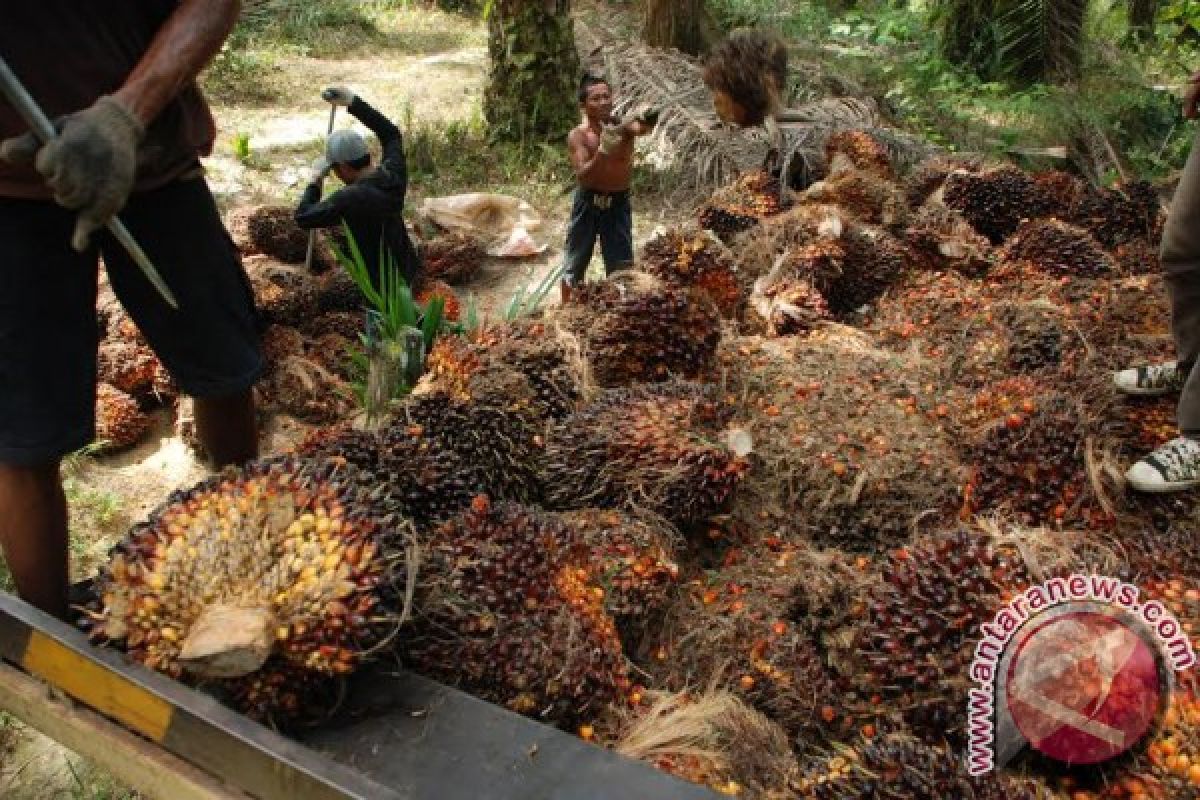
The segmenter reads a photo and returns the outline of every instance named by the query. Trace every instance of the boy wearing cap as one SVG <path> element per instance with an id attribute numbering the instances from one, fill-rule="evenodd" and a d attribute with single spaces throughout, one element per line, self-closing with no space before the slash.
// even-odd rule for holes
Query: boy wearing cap
<path id="1" fill-rule="evenodd" d="M 419 278 L 421 263 L 402 219 L 407 184 L 407 171 L 401 133 L 395 125 L 347 88 L 331 87 L 322 92 L 322 98 L 336 106 L 343 106 L 377 136 L 382 148 L 382 160 L 374 167 L 365 140 L 356 131 L 346 129 L 336 131 L 327 139 L 326 154 L 314 162 L 308 185 L 294 215 L 297 226 L 307 229 L 348 226 L 367 266 L 373 285 L 380 286 L 381 256 L 392 261 L 410 287 Z M 331 170 L 346 185 L 322 201 L 321 197 L 323 180 Z"/>

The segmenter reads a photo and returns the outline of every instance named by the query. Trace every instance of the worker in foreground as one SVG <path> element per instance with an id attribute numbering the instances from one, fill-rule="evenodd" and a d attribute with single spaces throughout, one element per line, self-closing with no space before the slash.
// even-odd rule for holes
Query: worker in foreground
<path id="1" fill-rule="evenodd" d="M 295 212 L 295 221 L 301 228 L 308 229 L 348 226 L 365 263 L 373 285 L 378 289 L 380 285 L 380 272 L 384 262 L 393 264 L 410 288 L 420 277 L 421 263 L 402 219 L 407 188 L 407 168 L 401 132 L 391 121 L 345 87 L 331 87 L 322 92 L 323 99 L 336 106 L 344 107 L 378 137 L 382 150 L 382 161 L 375 167 L 364 138 L 353 129 L 336 130 L 327 141 L 325 154 L 314 162 L 307 187 Z M 331 170 L 346 185 L 325 199 L 321 199 L 323 181 Z"/>
<path id="2" fill-rule="evenodd" d="M 1195 367 L 1200 351 L 1200 148 L 1194 143 L 1172 201 L 1161 245 L 1161 260 L 1170 299 L 1172 331 L 1178 360 L 1161 364 L 1141 366 L 1120 371 L 1113 376 L 1118 389 L 1130 395 L 1157 396 L 1181 392 L 1176 414 L 1180 434 L 1133 465 L 1126 476 L 1130 485 L 1139 491 L 1162 493 L 1186 490 L 1200 485 L 1200 371 Z M 1200 98 L 1200 71 L 1190 78 L 1183 104 L 1184 118 L 1195 119 Z"/>
<path id="3" fill-rule="evenodd" d="M 113 3 L 42 0 L 36 3 L 7 3 L 0 31 L 0 53 L 59 129 L 59 138 L 45 147 L 27 131 L 15 109 L 0 99 L 0 385 L 0 545 L 21 597 L 50 614 L 66 617 L 68 581 L 67 505 L 60 477 L 61 458 L 93 442 L 96 389 L 98 256 L 102 255 L 113 291 L 184 393 L 194 396 L 197 434 L 218 466 L 255 458 L 257 441 L 251 388 L 262 371 L 251 289 L 203 176 L 198 157 L 210 153 L 216 126 L 194 79 L 219 50 L 239 16 L 238 0 L 149 0 Z M 179 311 L 171 310 L 103 226 L 118 212 L 178 299 Z"/>
<path id="4" fill-rule="evenodd" d="M 600 240 L 606 274 L 632 266 L 634 259 L 630 188 L 635 137 L 649 134 L 657 124 L 658 111 L 643 107 L 630 119 L 623 121 L 613 118 L 613 97 L 611 87 L 605 79 L 585 74 L 580 83 L 579 99 L 584 121 L 568 134 L 569 157 L 578 182 L 567 232 L 561 293 L 564 304 L 570 300 L 572 290 L 583 281 L 592 258 L 597 236 Z"/>

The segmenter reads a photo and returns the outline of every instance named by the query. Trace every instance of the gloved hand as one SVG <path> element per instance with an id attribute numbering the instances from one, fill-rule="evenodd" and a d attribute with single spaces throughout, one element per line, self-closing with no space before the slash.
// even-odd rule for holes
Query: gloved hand
<path id="1" fill-rule="evenodd" d="M 333 105 L 347 107 L 352 103 L 356 96 L 354 92 L 345 87 L 328 87 L 320 93 L 323 99 Z"/>
<path id="2" fill-rule="evenodd" d="M 312 162 L 311 169 L 309 176 L 309 183 L 317 184 L 321 184 L 333 166 L 326 156 L 320 156 Z"/>
<path id="3" fill-rule="evenodd" d="M 79 252 L 86 250 L 91 233 L 107 224 L 123 207 L 134 184 L 137 162 L 137 148 L 144 135 L 144 126 L 121 102 L 111 96 L 102 96 L 89 108 L 61 118 L 55 124 L 60 136 L 44 146 L 31 132 L 0 143 L 0 158 L 16 164 L 33 164 L 45 179 L 57 202 L 65 207 L 80 210 L 72 238 L 72 246 Z"/>
<path id="4" fill-rule="evenodd" d="M 648 129 L 655 128 L 661 114 L 661 109 L 656 106 L 648 105 L 643 105 L 638 110 L 634 117 L 636 121 L 640 123 Z"/>
<path id="5" fill-rule="evenodd" d="M 608 155 L 618 147 L 624 138 L 624 133 L 621 126 L 617 125 L 604 125 L 600 138 L 599 151 L 601 154 Z"/>

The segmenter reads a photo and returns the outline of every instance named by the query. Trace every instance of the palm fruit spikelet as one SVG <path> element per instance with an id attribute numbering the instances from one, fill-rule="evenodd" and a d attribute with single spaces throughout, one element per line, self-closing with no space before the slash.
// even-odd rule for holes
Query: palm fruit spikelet
<path id="1" fill-rule="evenodd" d="M 361 313 L 367 301 L 354 279 L 343 269 L 333 269 L 320 276 L 317 280 L 318 307 L 321 312 L 343 311 Z"/>
<path id="2" fill-rule="evenodd" d="M 742 398 L 737 419 L 753 440 L 752 466 L 737 495 L 732 512 L 740 518 L 758 519 L 760 514 L 780 511 L 778 525 L 787 533 L 826 546 L 835 546 L 856 552 L 873 552 L 908 538 L 918 517 L 938 508 L 951 514 L 957 503 L 963 478 L 961 463 L 951 443 L 942 397 L 931 372 L 921 363 L 875 347 L 866 335 L 838 326 L 802 338 L 766 339 L 747 337 L 729 341 L 720 354 L 726 390 L 731 397 Z"/>
<path id="3" fill-rule="evenodd" d="M 462 311 L 462 305 L 456 293 L 447 283 L 439 280 L 425 280 L 419 287 L 414 296 L 415 302 L 420 306 L 425 307 L 436 297 L 443 298 L 443 318 L 449 322 L 457 322 L 460 318 Z"/>
<path id="4" fill-rule="evenodd" d="M 833 174 L 847 167 L 871 174 L 886 182 L 894 180 L 894 171 L 890 155 L 885 144 L 865 130 L 843 130 L 834 133 L 826 140 L 825 151 L 829 173 Z"/>
<path id="5" fill-rule="evenodd" d="M 122 450 L 137 444 L 149 430 L 151 419 L 141 412 L 136 401 L 127 394 L 105 383 L 100 383 L 97 387 L 95 418 L 96 434 L 97 441 L 103 443 L 105 450 Z"/>
<path id="6" fill-rule="evenodd" d="M 355 428 L 348 424 L 343 423 L 338 425 L 313 428 L 291 453 L 299 460 L 314 462 L 335 461 L 342 460 L 365 472 L 373 472 L 379 469 L 381 440 L 375 432 Z"/>
<path id="7" fill-rule="evenodd" d="M 809 187 L 802 196 L 802 202 L 822 203 L 842 208 L 849 214 L 863 223 L 891 228 L 902 226 L 907 216 L 907 207 L 902 194 L 895 185 L 871 172 L 857 169 L 847 169 L 835 173 Z"/>
<path id="8" fill-rule="evenodd" d="M 241 251 L 248 254 L 263 254 L 289 264 L 303 264 L 307 253 L 309 232 L 296 226 L 293 209 L 285 206 L 253 206 L 234 210 L 229 215 L 227 226 L 231 235 Z"/>
<path id="9" fill-rule="evenodd" d="M 943 199 L 947 206 L 962 213 L 977 231 L 988 238 L 992 243 L 998 245 L 1014 232 L 1022 219 L 1034 219 L 1045 215 L 1046 203 L 1043 192 L 1027 173 L 1014 167 L 1002 167 L 975 174 L 957 171 L 948 176 L 944 185 Z"/>
<path id="10" fill-rule="evenodd" d="M 406 522 L 384 513 L 378 492 L 355 468 L 338 461 L 309 462 L 284 459 L 255 462 L 243 469 L 231 469 L 173 496 L 121 542 L 97 580 L 97 600 L 85 620 L 94 639 L 120 644 L 134 661 L 176 677 L 219 678 L 236 683 L 274 658 L 315 678 L 348 674 L 358 668 L 368 650 L 394 628 L 392 576 L 407 536 Z"/>
<path id="11" fill-rule="evenodd" d="M 915 209 L 925 203 L 944 183 L 948 175 L 957 170 L 977 173 L 982 166 L 981 158 L 966 156 L 950 156 L 938 155 L 926 159 L 915 166 L 903 180 L 903 189 L 910 208 Z"/>
<path id="12" fill-rule="evenodd" d="M 1163 215 L 1157 191 L 1150 183 L 1136 181 L 1114 188 L 1102 188 L 1088 187 L 1071 210 L 1069 217 L 1072 223 L 1090 232 L 1105 248 L 1112 249 L 1121 244 L 1138 241 L 1149 241 L 1154 245 L 1160 236 L 1163 223 Z"/>
<path id="13" fill-rule="evenodd" d="M 456 285 L 468 282 L 478 273 L 487 255 L 486 249 L 478 238 L 470 234 L 461 232 L 452 232 L 424 242 L 420 250 L 424 273 L 430 279 Z"/>
<path id="14" fill-rule="evenodd" d="M 853 679 L 861 681 L 863 694 L 875 693 L 909 710 L 905 715 L 916 731 L 930 740 L 960 741 L 965 733 L 967 694 L 971 684 L 970 668 L 981 625 L 994 617 L 1010 590 L 1024 588 L 1030 581 L 1016 552 L 996 546 L 983 531 L 962 529 L 920 536 L 913 543 L 889 552 L 877 584 L 867 592 L 864 620 L 857 637 L 858 665 Z"/>
<path id="15" fill-rule="evenodd" d="M 534 508 L 513 504 L 496 504 L 479 495 L 468 510 L 438 528 L 427 545 L 413 624 L 400 641 L 400 654 L 408 666 L 425 675 L 450 683 L 510 710 L 569 727 L 592 718 L 631 689 L 628 667 L 614 623 L 604 608 L 605 589 L 588 563 L 588 548 L 572 537 L 563 522 Z"/>
<path id="16" fill-rule="evenodd" d="M 542 472 L 547 507 L 561 509 L 597 507 L 638 508 L 659 514 L 678 524 L 700 522 L 720 510 L 730 499 L 747 469 L 747 463 L 720 440 L 732 412 L 710 387 L 702 384 L 676 382 L 606 391 L 580 411 L 549 427 Z"/>
<path id="17" fill-rule="evenodd" d="M 705 84 L 713 94 L 713 103 L 718 115 L 724 122 L 745 126 L 759 125 L 769 116 L 776 114 L 781 106 L 787 78 L 787 48 L 783 41 L 775 34 L 762 30 L 740 30 L 732 33 L 713 50 L 706 61 L 702 77 Z"/>
<path id="18" fill-rule="evenodd" d="M 998 258 L 1003 261 L 1027 261 L 1043 272 L 1053 275 L 1073 277 L 1099 277 L 1115 274 L 1115 265 L 1112 259 L 1086 230 L 1052 219 L 1024 220 L 998 253 Z"/>
<path id="19" fill-rule="evenodd" d="M 573 357 L 565 340 L 541 320 L 525 320 L 514 321 L 506 325 L 483 328 L 476 331 L 474 339 L 487 349 L 491 357 L 523 374 L 535 393 L 537 404 L 543 416 L 549 419 L 559 419 L 576 410 L 582 398 L 583 368 L 580 359 Z"/>
<path id="20" fill-rule="evenodd" d="M 929 203 L 919 208 L 910 220 L 903 234 L 904 241 L 911 247 L 924 269 L 935 270 L 952 269 L 967 276 L 978 277 L 989 269 L 992 250 L 990 242 L 973 228 L 963 215 L 938 203 Z"/>
<path id="21" fill-rule="evenodd" d="M 959 751 L 944 744 L 926 744 L 902 729 L 877 732 L 872 728 L 861 736 L 853 747 L 845 747 L 808 765 L 796 786 L 796 797 L 806 800 L 941 800 L 952 798 L 972 798 L 976 800 L 1033 800 L 1043 796 L 1035 784 L 1029 780 L 996 772 L 977 777 L 970 776 Z"/>
<path id="22" fill-rule="evenodd" d="M 783 277 L 776 280 L 760 280 L 751 299 L 751 307 L 764 324 L 766 334 L 771 336 L 804 335 L 815 329 L 822 323 L 832 319 L 827 303 L 821 293 L 808 280 Z"/>
<path id="23" fill-rule="evenodd" d="M 639 259 L 639 267 L 674 286 L 695 288 L 707 294 L 726 318 L 740 317 L 748 289 L 738 272 L 737 264 L 723 245 L 703 233 L 691 233 L 679 230 L 671 230 L 646 242 Z"/>
<path id="24" fill-rule="evenodd" d="M 618 387 L 635 383 L 664 381 L 673 378 L 699 379 L 711 371 L 715 351 L 721 335 L 719 312 L 709 297 L 698 290 L 672 287 L 648 274 L 639 272 L 621 272 L 605 281 L 582 286 L 574 292 L 570 303 L 560 309 L 555 319 L 580 340 L 582 352 L 596 384 L 603 387 Z"/>
<path id="25" fill-rule="evenodd" d="M 711 231 L 728 244 L 733 236 L 756 226 L 761 220 L 782 212 L 779 198 L 780 184 L 778 179 L 763 171 L 752 171 L 741 176 L 727 186 L 716 191 L 698 211 L 697 220 L 700 227 Z"/>
<path id="26" fill-rule="evenodd" d="M 316 280 L 296 267 L 291 267 L 261 256 L 246 258 L 246 265 L 257 308 L 266 322 L 297 327 L 316 316 L 319 309 L 319 296 Z"/>

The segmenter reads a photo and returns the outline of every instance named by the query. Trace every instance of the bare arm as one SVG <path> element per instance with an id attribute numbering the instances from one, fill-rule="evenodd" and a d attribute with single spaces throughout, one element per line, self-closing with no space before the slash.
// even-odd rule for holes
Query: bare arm
<path id="1" fill-rule="evenodd" d="M 569 157 L 577 178 L 582 182 L 590 178 L 595 171 L 603 156 L 598 150 L 594 153 L 590 153 L 585 138 L 580 131 L 576 130 L 570 133 L 568 137 Z"/>
<path id="2" fill-rule="evenodd" d="M 149 48 L 115 96 L 145 125 L 149 125 L 169 102 L 191 83 L 218 52 L 237 21 L 241 4 L 240 0 L 180 0 L 177 8 L 155 36 Z"/>

